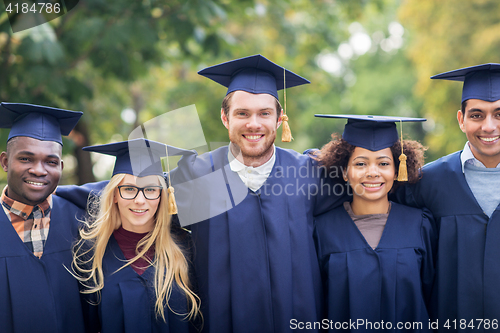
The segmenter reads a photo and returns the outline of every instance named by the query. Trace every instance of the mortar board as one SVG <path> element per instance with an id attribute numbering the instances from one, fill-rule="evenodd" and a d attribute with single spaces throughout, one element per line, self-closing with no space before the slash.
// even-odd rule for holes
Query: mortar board
<path id="1" fill-rule="evenodd" d="M 422 118 L 397 117 L 365 115 L 340 115 L 316 114 L 315 117 L 348 119 L 342 137 L 346 141 L 352 145 L 374 151 L 381 150 L 392 146 L 399 138 L 396 123 L 399 122 L 422 122 L 427 120 Z"/>
<path id="2" fill-rule="evenodd" d="M 431 79 L 439 79 L 459 81 L 463 81 L 462 102 L 469 99 L 478 99 L 490 102 L 493 102 L 500 99 L 500 64 L 494 63 L 488 63 L 486 64 L 478 65 L 464 68 L 447 72 L 432 76 Z"/>
<path id="3" fill-rule="evenodd" d="M 115 156 L 116 159 L 112 176 L 121 173 L 142 177 L 152 175 L 158 175 L 163 176 L 163 170 L 161 160 L 162 157 L 168 156 L 193 154 L 193 152 L 154 141 L 140 138 L 134 140 L 84 147 L 83 150 L 108 155 Z"/>
<path id="4" fill-rule="evenodd" d="M 254 55 L 207 67 L 197 73 L 208 78 L 228 88 L 226 95 L 234 91 L 240 90 L 255 94 L 267 93 L 279 100 L 277 91 L 283 89 L 305 84 L 311 82 L 306 79 L 272 62 L 261 55 Z"/>
<path id="5" fill-rule="evenodd" d="M 82 112 L 71 111 L 43 106 L 19 103 L 10 103 L 2 102 L 0 105 L 0 128 L 11 128 L 8 139 L 19 136 L 24 136 L 29 137 L 43 141 L 55 141 L 62 145 L 62 140 L 61 135 L 68 135 L 77 123 L 83 114 Z"/>

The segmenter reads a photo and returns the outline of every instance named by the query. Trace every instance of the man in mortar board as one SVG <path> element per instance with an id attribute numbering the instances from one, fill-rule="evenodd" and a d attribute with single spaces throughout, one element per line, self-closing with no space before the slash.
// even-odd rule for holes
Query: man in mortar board
<path id="1" fill-rule="evenodd" d="M 171 178 L 176 190 L 176 197 L 179 208 L 179 218 L 182 225 L 190 224 L 195 248 L 195 264 L 206 331 L 219 333 L 230 332 L 288 332 L 299 323 L 320 321 L 322 317 L 322 294 L 320 273 L 312 236 L 313 228 L 313 214 L 324 210 L 328 204 L 335 204 L 339 197 L 328 198 L 314 161 L 309 157 L 293 151 L 279 148 L 274 145 L 277 130 L 284 119 L 283 111 L 279 102 L 277 90 L 304 84 L 308 81 L 259 55 L 255 55 L 231 61 L 204 69 L 198 73 L 228 88 L 220 113 L 222 122 L 228 130 L 230 144 L 192 159 L 180 161 L 177 169 L 172 172 Z M 202 178 L 210 185 L 201 190 L 194 186 L 182 186 Z M 223 188 L 210 181 L 219 174 Z M 203 217 L 190 215 L 193 211 L 206 215 L 202 222 L 196 223 Z"/>
<path id="2" fill-rule="evenodd" d="M 60 180 L 63 164 L 61 159 L 62 143 L 61 135 L 68 135 L 80 118 L 82 113 L 34 105 L 13 103 L 0 103 L 0 128 L 11 128 L 8 138 L 6 151 L 1 153 L 0 158 L 3 169 L 7 174 L 7 184 L 2 193 L 0 200 L 3 208 L 0 213 L 0 324 L 2 332 L 45 332 L 49 333 L 84 332 L 84 325 L 80 295 L 77 280 L 66 270 L 71 266 L 72 255 L 71 251 L 72 243 L 78 234 L 77 216 L 82 218 L 83 212 L 67 201 L 51 195 Z"/>
<path id="3" fill-rule="evenodd" d="M 500 205 L 500 91 L 500 64 L 484 64 L 435 75 L 432 79 L 463 81 L 462 107 L 457 114 L 458 123 L 468 140 L 463 150 L 441 158 L 425 166 L 422 173 L 423 177 L 419 183 L 398 193 L 398 200 L 414 206 L 429 208 L 436 219 L 439 234 L 437 277 L 434 289 L 434 307 L 430 313 L 439 320 L 439 330 L 448 331 L 462 328 L 466 331 L 478 332 L 494 328 L 500 318 Z"/>

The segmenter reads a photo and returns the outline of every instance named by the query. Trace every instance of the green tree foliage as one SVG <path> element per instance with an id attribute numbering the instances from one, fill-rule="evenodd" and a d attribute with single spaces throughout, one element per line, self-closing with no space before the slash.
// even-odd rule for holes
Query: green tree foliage
<path id="1" fill-rule="evenodd" d="M 464 67 L 490 62 L 498 62 L 498 56 L 500 49 L 500 2 L 493 0 L 460 1 L 448 0 L 406 0 L 399 9 L 399 16 L 411 34 L 408 55 L 416 72 L 417 82 L 414 88 L 415 95 L 422 100 L 422 106 L 423 114 L 435 124 L 428 133 L 426 140 L 435 158 L 462 149 L 466 141 L 465 135 L 460 131 L 456 118 L 457 111 L 460 107 L 462 86 L 460 82 L 429 80 L 430 76 L 443 72 Z"/>
<path id="2" fill-rule="evenodd" d="M 349 30 L 353 21 L 361 22 L 369 34 L 381 29 L 386 33 L 387 25 L 394 17 L 396 0 L 277 0 L 246 0 L 235 2 L 227 0 L 117 1 L 83 0 L 66 15 L 36 28 L 12 34 L 6 13 L 0 14 L 0 101 L 26 102 L 84 111 L 84 116 L 69 140 L 65 141 L 66 166 L 74 166 L 73 173 L 65 172 L 65 183 L 82 183 L 93 179 L 90 158 L 79 150 L 81 146 L 124 139 L 137 125 L 165 112 L 193 104 L 197 107 L 207 142 L 227 142 L 227 131 L 220 122 L 220 105 L 226 89 L 196 74 L 203 67 L 240 57 L 260 53 L 277 63 L 311 80 L 312 84 L 287 90 L 287 110 L 295 141 L 278 145 L 299 150 L 325 143 L 334 129 L 333 125 L 313 117 L 314 113 L 333 113 L 344 112 L 386 114 L 405 108 L 413 112 L 415 103 L 407 93 L 412 81 L 405 60 L 396 54 L 376 50 L 342 63 L 342 75 L 332 75 L 320 67 L 317 56 L 336 53 L 340 44 L 349 39 L 352 34 Z M 121 119 L 122 110 L 132 109 L 137 118 L 129 124 Z M 353 85 L 352 72 L 357 79 Z"/>
<path id="3" fill-rule="evenodd" d="M 222 25 L 233 10 L 240 10 L 219 0 L 161 1 L 117 1 L 83 0 L 67 14 L 47 24 L 13 34 L 3 7 L 0 14 L 0 101 L 25 102 L 85 111 L 85 115 L 78 125 L 71 140 L 66 140 L 65 153 L 73 150 L 77 158 L 75 174 L 79 177 L 66 180 L 80 183 L 92 180 L 89 156 L 80 152 L 80 147 L 95 142 L 88 139 L 90 131 L 99 133 L 99 141 L 108 142 L 112 134 L 123 132 L 123 126 L 119 120 L 121 110 L 133 101 L 133 82 L 148 74 L 151 67 L 169 62 L 181 62 L 183 58 L 196 60 L 200 53 L 195 50 L 202 49 L 204 54 L 216 54 L 226 43 Z M 17 15 L 16 20 L 23 20 L 23 15 Z M 242 6 L 252 1 L 241 1 Z"/>

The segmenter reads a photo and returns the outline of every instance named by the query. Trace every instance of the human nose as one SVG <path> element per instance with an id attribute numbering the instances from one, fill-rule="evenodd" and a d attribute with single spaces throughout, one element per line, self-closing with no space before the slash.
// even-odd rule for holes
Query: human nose
<path id="1" fill-rule="evenodd" d="M 260 128 L 261 126 L 261 124 L 257 115 L 255 114 L 249 117 L 247 124 L 246 123 L 247 128 L 251 129 Z"/>
<path id="2" fill-rule="evenodd" d="M 367 171 L 366 176 L 369 177 L 378 177 L 379 175 L 379 169 L 377 165 L 369 165 Z"/>
<path id="3" fill-rule="evenodd" d="M 43 176 L 47 175 L 47 171 L 44 167 L 42 162 L 41 161 L 33 164 L 29 170 L 30 173 L 37 176 Z"/>
<path id="4" fill-rule="evenodd" d="M 139 203 L 144 203 L 146 200 L 144 193 L 144 189 L 139 189 L 137 194 L 134 200 L 134 202 Z"/>
<path id="5" fill-rule="evenodd" d="M 495 119 L 494 118 L 492 115 L 488 115 L 485 119 L 482 124 L 482 130 L 485 132 L 491 132 L 495 131 L 496 128 L 499 127 L 499 121 Z"/>

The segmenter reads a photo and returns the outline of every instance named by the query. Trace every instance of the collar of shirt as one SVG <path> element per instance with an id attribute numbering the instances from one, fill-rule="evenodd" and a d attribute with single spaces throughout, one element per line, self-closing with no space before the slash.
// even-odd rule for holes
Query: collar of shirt
<path id="1" fill-rule="evenodd" d="M 3 207 L 6 212 L 12 213 L 20 217 L 26 221 L 32 213 L 34 209 L 38 206 L 43 215 L 46 216 L 48 212 L 50 212 L 52 205 L 52 194 L 47 197 L 43 202 L 35 206 L 27 205 L 23 203 L 14 200 L 10 198 L 6 195 L 8 185 L 7 187 L 6 185 L 2 192 L 1 199 L 0 199 Z"/>
<path id="2" fill-rule="evenodd" d="M 483 163 L 478 160 L 473 154 L 470 148 L 469 143 L 467 141 L 461 154 L 462 173 L 463 172 L 464 172 L 465 167 L 465 163 L 469 163 L 477 167 L 481 167 L 486 168 Z M 496 168 L 500 168 L 500 164 L 499 163 L 496 167 Z"/>
<path id="3" fill-rule="evenodd" d="M 255 167 L 247 166 L 242 163 L 235 158 L 231 151 L 231 146 L 228 147 L 228 159 L 230 162 L 230 169 L 234 172 L 238 173 L 239 177 L 243 181 L 245 185 L 255 192 L 262 186 L 269 176 L 275 163 L 276 157 L 276 148 L 273 144 L 273 154 L 271 158 L 265 163 L 259 167 Z"/>

